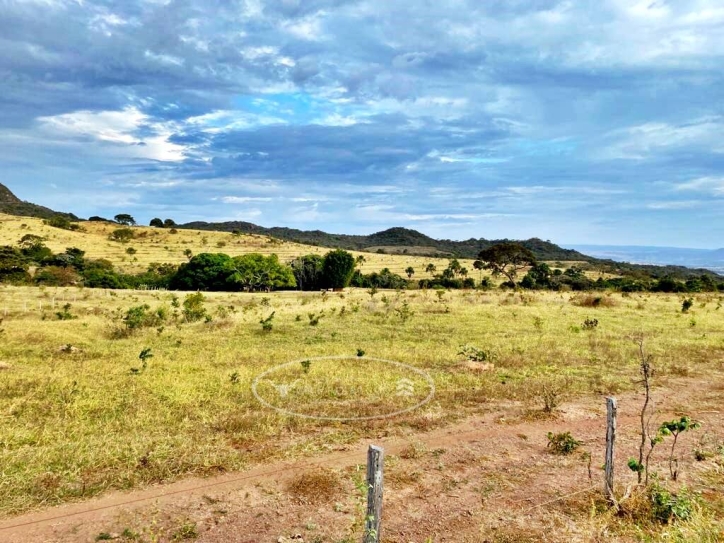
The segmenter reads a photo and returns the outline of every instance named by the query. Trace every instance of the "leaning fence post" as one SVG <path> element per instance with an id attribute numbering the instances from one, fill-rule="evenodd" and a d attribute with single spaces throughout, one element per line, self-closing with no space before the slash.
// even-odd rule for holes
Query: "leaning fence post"
<path id="1" fill-rule="evenodd" d="M 615 503 L 614 490 L 614 456 L 615 450 L 616 428 L 617 402 L 615 398 L 607 398 L 607 422 L 606 445 L 605 474 L 605 496 L 611 503 Z"/>
<path id="2" fill-rule="evenodd" d="M 383 489 L 384 453 L 383 449 L 377 446 L 371 445 L 368 452 L 367 480 L 368 494 L 368 501 L 365 522 L 365 529 L 363 543 L 379 543 L 381 540 L 380 536 L 383 495 Z"/>

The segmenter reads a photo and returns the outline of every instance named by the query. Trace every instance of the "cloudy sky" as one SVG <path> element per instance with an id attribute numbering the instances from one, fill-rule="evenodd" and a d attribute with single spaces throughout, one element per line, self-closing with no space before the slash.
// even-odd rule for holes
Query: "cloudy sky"
<path id="1" fill-rule="evenodd" d="M 128 212 L 144 223 L 156 216 L 178 220 L 245 220 L 261 224 L 348 233 L 368 233 L 398 225 L 451 239 L 539 237 L 561 243 L 642 244 L 712 248 L 724 246 L 724 6 L 720 0 L 358 0 L 0 0 L 0 180 L 24 199 L 85 216 Z"/>

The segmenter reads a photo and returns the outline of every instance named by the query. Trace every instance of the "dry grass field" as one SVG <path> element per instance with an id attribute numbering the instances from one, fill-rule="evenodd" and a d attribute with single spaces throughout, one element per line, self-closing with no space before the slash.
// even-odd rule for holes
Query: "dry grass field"
<path id="1" fill-rule="evenodd" d="M 7 517 L 47 506 L 88 499 L 112 489 L 132 489 L 191 476 L 209 476 L 287 459 L 311 458 L 379 436 L 418 435 L 512 406 L 518 419 L 543 432 L 556 423 L 556 412 L 581 402 L 601 402 L 604 394 L 630 394 L 637 390 L 638 362 L 633 337 L 644 336 L 647 351 L 655 357 L 655 386 L 676 390 L 680 382 L 720 383 L 713 393 L 724 397 L 724 312 L 721 295 L 696 295 L 694 308 L 683 315 L 680 296 L 603 294 L 604 302 L 590 308 L 586 294 L 409 291 L 372 293 L 354 289 L 343 293 L 207 294 L 204 305 L 209 317 L 190 324 L 183 316 L 184 293 L 5 287 L 0 288 L 0 446 L 0 516 Z M 411 378 L 418 399 L 425 395 L 423 379 L 396 366 L 375 363 L 372 358 L 396 361 L 428 374 L 437 389 L 433 400 L 417 410 L 387 419 L 350 422 L 301 418 L 270 409 L 251 394 L 256 376 L 283 363 L 294 362 L 268 381 L 314 380 L 279 400 L 279 406 L 306 415 L 358 417 L 393 413 L 415 402 L 395 394 L 400 378 Z M 129 330 L 124 318 L 130 308 L 147 305 L 157 317 L 150 327 Z M 684 398 L 674 412 L 702 418 L 694 396 Z M 724 489 L 720 476 L 688 482 L 696 488 Z M 722 470 L 721 441 L 711 444 L 711 470 Z M 471 363 L 463 347 L 474 346 L 481 363 Z M 682 455 L 690 458 L 695 444 L 684 439 Z M 720 428 L 704 428 L 700 433 L 722 439 Z M 349 359 L 319 362 L 315 357 L 343 355 Z M 273 385 L 268 383 L 259 392 L 273 398 Z M 663 525 L 645 533 L 659 535 L 669 529 Z M 259 324 L 273 313 L 270 331 Z M 552 415 L 542 411 L 546 401 L 554 404 Z M 144 361 L 138 356 L 148 348 L 152 355 Z M 636 456 L 633 444 L 622 456 Z M 594 450 L 596 464 L 603 451 Z M 701 529 L 714 530 L 708 520 Z M 583 324 L 596 318 L 597 326 Z M 632 482 L 632 473 L 620 475 Z"/>
<path id="2" fill-rule="evenodd" d="M 698 435 L 681 437 L 682 466 L 692 473 L 674 486 L 696 492 L 694 515 L 684 524 L 669 525 L 613 516 L 598 502 L 567 502 L 547 518 L 545 508 L 529 519 L 537 528 L 512 530 L 503 526 L 492 541 L 588 541 L 601 532 L 621 541 L 718 541 L 721 528 L 714 517 L 724 511 L 724 441 L 718 407 L 724 400 L 724 296 L 696 294 L 692 310 L 682 313 L 682 295 L 650 294 L 408 290 L 399 292 L 350 289 L 342 293 L 279 292 L 271 294 L 205 293 L 200 314 L 193 320 L 183 304 L 189 293 L 0 286 L 0 518 L 10 519 L 51 506 L 84 502 L 117 490 L 137 491 L 155 484 L 182 484 L 190 477 L 212 478 L 289 462 L 321 459 L 370 441 L 403 439 L 408 445 L 390 445 L 392 509 L 396 510 L 390 542 L 480 541 L 479 535 L 507 514 L 506 502 L 517 504 L 534 476 L 538 486 L 530 499 L 544 502 L 558 484 L 575 493 L 590 483 L 570 474 L 571 460 L 550 455 L 545 446 L 546 431 L 569 429 L 587 445 L 594 471 L 602 460 L 600 409 L 606 394 L 627 398 L 620 487 L 636 480 L 624 462 L 637 453 L 635 408 L 640 402 L 636 338 L 642 338 L 656 368 L 654 393 L 667 398 L 656 418 L 689 415 L 705 423 Z M 142 271 L 152 262 L 184 262 L 186 252 L 277 253 L 282 261 L 327 250 L 256 236 L 137 227 L 135 239 L 126 244 L 109 241 L 112 224 L 84 223 L 82 233 L 52 228 L 35 219 L 0 216 L 0 244 L 15 244 L 25 234 L 41 235 L 54 252 L 77 246 L 91 258 L 106 258 L 128 273 Z M 289 515 L 316 514 L 330 522 L 312 541 L 338 543 L 358 539 L 359 519 L 334 517 L 314 498 L 318 481 L 302 472 L 286 486 L 260 478 L 258 484 L 277 486 L 257 496 L 255 519 L 281 507 Z M 449 519 L 459 518 L 459 506 L 475 512 L 464 522 L 426 523 L 407 516 L 411 486 L 426 495 L 423 484 L 464 498 L 465 504 L 444 503 Z M 159 509 L 165 521 L 140 514 L 122 541 L 174 541 L 185 523 Z M 357 252 L 365 256 L 364 273 L 387 267 L 401 275 L 411 265 L 420 279 L 428 262 L 445 269 L 448 259 Z M 343 509 L 356 511 L 358 472 L 338 461 L 333 484 Z M 228 530 L 244 525 L 252 541 L 277 541 L 269 522 L 249 525 L 246 500 L 235 497 L 238 513 Z M 449 450 L 460 473 L 452 478 L 443 470 L 421 477 L 420 472 L 442 463 L 432 450 Z M 56 541 L 95 540 L 96 534 L 70 532 Z M 446 433 L 472 430 L 476 439 L 465 445 Z M 655 466 L 661 480 L 669 478 L 662 450 Z M 498 506 L 485 505 L 493 484 L 499 493 Z M 201 540 L 230 542 L 229 536 L 207 536 Z M 48 541 L 48 533 L 26 541 Z M 494 431 L 481 430 L 481 424 L 494 424 Z M 290 516 L 279 525 L 300 523 Z M 87 526 L 104 527 L 98 518 Z M 469 534 L 451 539 L 445 533 Z"/>
<path id="3" fill-rule="evenodd" d="M 178 229 L 176 234 L 171 234 L 169 229 L 159 229 L 148 227 L 133 227 L 137 237 L 126 244 L 108 240 L 109 235 L 121 226 L 112 223 L 92 222 L 81 222 L 84 231 L 74 232 L 47 226 L 39 219 L 12 216 L 0 214 L 0 245 L 15 245 L 25 234 L 34 234 L 46 239 L 45 245 L 55 252 L 62 252 L 68 247 L 76 247 L 86 251 L 88 258 L 109 260 L 124 272 L 133 273 L 145 271 L 151 263 L 168 263 L 179 264 L 188 260 L 184 251 L 191 250 L 193 254 L 221 252 L 234 256 L 250 253 L 277 254 L 282 262 L 288 262 L 299 256 L 307 254 L 326 254 L 330 249 L 293 243 L 263 236 L 249 235 L 235 236 L 229 233 Z M 414 279 L 431 277 L 425 271 L 427 264 L 432 263 L 438 268 L 438 272 L 447 267 L 447 259 L 416 256 L 382 254 L 374 252 L 354 253 L 355 257 L 362 254 L 366 259 L 360 268 L 363 273 L 371 273 L 386 268 L 404 277 L 406 269 L 411 266 L 415 269 Z M 461 260 L 461 264 L 469 269 L 473 277 L 479 280 L 478 273 L 472 267 L 472 260 Z M 136 251 L 132 256 L 126 252 L 130 247 Z"/>

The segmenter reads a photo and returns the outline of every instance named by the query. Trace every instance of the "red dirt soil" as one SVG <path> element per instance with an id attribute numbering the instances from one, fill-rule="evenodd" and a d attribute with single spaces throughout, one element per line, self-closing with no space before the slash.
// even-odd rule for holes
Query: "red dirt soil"
<path id="1" fill-rule="evenodd" d="M 605 401 L 603 397 L 580 400 L 564 405 L 555 417 L 545 418 L 514 405 L 434 431 L 377 439 L 375 443 L 384 447 L 387 458 L 382 537 L 385 543 L 466 542 L 522 542 L 629 541 L 610 533 L 590 516 L 595 500 L 599 502 L 603 485 L 602 469 L 605 441 Z M 354 482 L 363 479 L 368 441 L 307 460 L 269 464 L 241 473 L 228 474 L 208 479 L 196 479 L 124 493 L 110 493 L 100 498 L 0 521 L 0 543 L 93 542 L 103 534 L 118 541 L 169 541 L 192 540 L 211 543 L 331 542 L 360 541 L 364 498 Z M 713 380 L 680 379 L 674 388 L 658 388 L 654 391 L 661 421 L 684 413 L 702 422 L 702 429 L 682 435 L 679 440 L 680 482 L 702 492 L 704 498 L 722 499 L 724 492 L 723 477 L 713 479 L 708 475 L 722 468 L 712 460 L 696 462 L 691 451 L 706 444 L 724 444 L 724 387 Z M 638 454 L 640 394 L 620 395 L 616 470 L 618 494 L 636 481 L 625 462 Z M 294 495 L 289 485 L 304 473 L 313 473 L 330 469 L 341 486 L 318 495 Z M 591 454 L 591 480 L 587 460 L 578 452 L 568 457 L 556 456 L 548 451 L 546 433 L 570 431 Z M 668 477 L 664 446 L 654 454 L 655 470 Z"/>

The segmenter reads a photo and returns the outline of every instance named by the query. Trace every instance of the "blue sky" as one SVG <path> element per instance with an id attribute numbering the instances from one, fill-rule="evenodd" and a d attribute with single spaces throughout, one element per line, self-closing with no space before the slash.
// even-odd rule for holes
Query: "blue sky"
<path id="1" fill-rule="evenodd" d="M 479 1 L 295 0 L 1 0 L 0 11 L 0 180 L 24 199 L 85 216 L 128 212 L 144 223 L 156 216 L 177 220 L 246 220 L 260 224 L 347 233 L 369 233 L 393 226 L 408 226 L 442 239 L 537 237 L 565 244 L 588 243 L 712 248 L 724 246 L 724 5 L 718 0 Z"/>

